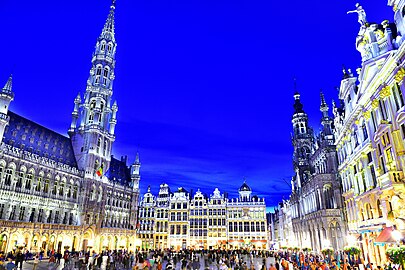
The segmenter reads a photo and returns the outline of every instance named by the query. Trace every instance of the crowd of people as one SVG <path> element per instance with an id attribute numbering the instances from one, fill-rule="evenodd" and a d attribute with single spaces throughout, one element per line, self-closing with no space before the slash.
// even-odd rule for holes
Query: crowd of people
<path id="1" fill-rule="evenodd" d="M 405 270 L 389 263 L 383 266 L 376 266 L 371 263 L 365 263 L 360 257 L 351 258 L 343 253 L 325 256 L 321 254 L 299 251 L 260 251 L 243 249 L 235 250 L 190 250 L 186 249 L 178 251 L 170 250 L 154 250 L 131 252 L 124 250 L 108 250 L 98 253 L 94 251 L 88 252 L 64 251 L 66 252 L 48 252 L 45 260 L 43 252 L 34 254 L 19 249 L 5 254 L 0 254 L 0 270 L 7 270 L 22 269 L 24 262 L 31 259 L 30 269 L 36 270 L 41 261 L 45 261 L 46 267 L 50 270 L 62 269 L 67 270 L 163 270 L 195 270 L 199 269 L 212 270 L 226 270 L 230 269 L 239 270 Z"/>

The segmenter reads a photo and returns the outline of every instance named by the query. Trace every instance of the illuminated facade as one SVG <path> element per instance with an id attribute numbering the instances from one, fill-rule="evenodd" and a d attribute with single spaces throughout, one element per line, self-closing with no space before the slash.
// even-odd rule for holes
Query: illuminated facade
<path id="1" fill-rule="evenodd" d="M 68 132 L 69 138 L 48 129 L 9 110 L 10 103 L 14 98 L 11 76 L 0 93 L 0 220 L 0 251 L 9 251 L 18 246 L 25 247 L 31 251 L 48 250 L 93 250 L 100 251 L 104 248 L 115 249 L 134 249 L 135 231 L 139 191 L 140 170 L 139 156 L 129 168 L 126 158 L 116 159 L 111 155 L 115 134 L 117 103 L 112 101 L 116 46 L 114 24 L 115 5 L 114 1 L 101 34 L 98 38 L 92 58 L 92 65 L 84 97 L 80 94 L 75 98 L 71 124 Z"/>
<path id="2" fill-rule="evenodd" d="M 362 256 L 367 260 L 380 265 L 385 261 L 386 240 L 382 236 L 387 229 L 395 228 L 405 234 L 405 205 L 404 170 L 405 152 L 404 141 L 405 135 L 404 88 L 403 81 L 405 73 L 404 62 L 405 51 L 402 36 L 405 32 L 404 11 L 404 1 L 391 0 L 388 4 L 393 6 L 395 23 L 391 23 L 387 20 L 379 24 L 368 22 L 366 15 L 361 6 L 357 5 L 358 21 L 360 25 L 360 29 L 356 39 L 356 48 L 361 53 L 362 65 L 357 71 L 357 77 L 349 70 L 343 69 L 344 75 L 340 85 L 339 96 L 342 106 L 334 106 L 335 123 L 335 132 L 339 163 L 339 172 L 342 179 L 344 200 L 349 232 L 362 249 Z"/>
<path id="3" fill-rule="evenodd" d="M 292 180 L 292 191 L 289 202 L 285 203 L 283 208 L 290 208 L 290 211 L 285 211 L 283 221 L 286 223 L 284 229 L 288 234 L 289 230 L 288 225 L 290 219 L 292 222 L 292 227 L 295 237 L 289 239 L 289 244 L 295 241 L 295 246 L 306 247 L 319 252 L 325 248 L 333 247 L 336 250 L 342 250 L 345 244 L 343 238 L 346 233 L 346 226 L 343 218 L 341 192 L 340 183 L 337 168 L 337 157 L 333 132 L 333 120 L 328 114 L 329 109 L 321 92 L 321 104 L 320 109 L 322 113 L 321 123 L 323 128 L 319 135 L 315 136 L 312 129 L 308 126 L 308 117 L 303 109 L 303 105 L 300 100 L 300 95 L 297 91 L 294 95 L 295 102 L 294 105 L 294 113 L 292 118 L 293 130 L 292 142 L 294 147 L 293 164 L 296 173 Z"/>
<path id="4" fill-rule="evenodd" d="M 170 248 L 173 248 L 177 250 L 182 249 L 189 247 L 190 243 L 189 232 L 189 214 L 190 194 L 184 188 L 180 187 L 177 191 L 173 192 L 170 197 L 169 220 L 168 224 L 169 228 L 169 237 L 168 241 L 170 245 Z"/>
<path id="5" fill-rule="evenodd" d="M 190 246 L 197 249 L 200 248 L 205 248 L 209 245 L 207 243 L 208 235 L 208 212 L 209 207 L 206 199 L 204 195 L 198 190 L 194 196 L 190 203 Z"/>
<path id="6" fill-rule="evenodd" d="M 155 241 L 154 241 L 156 249 L 165 249 L 169 247 L 168 242 L 169 229 L 168 222 L 170 203 L 170 196 L 171 192 L 169 186 L 164 183 L 160 185 L 159 192 L 156 201 L 155 220 L 156 218 L 155 224 L 156 224 L 154 237 Z"/>
<path id="7" fill-rule="evenodd" d="M 171 193 L 169 187 L 165 184 L 161 184 L 159 194 L 154 202 L 149 204 L 141 202 L 139 213 L 140 226 L 139 237 L 146 232 L 142 226 L 142 222 L 147 222 L 143 213 L 149 212 L 145 209 L 154 206 L 155 210 L 150 210 L 149 213 L 155 213 L 154 217 L 155 221 L 150 221 L 148 216 L 148 224 L 155 224 L 153 229 L 147 230 L 148 234 L 154 232 L 154 246 L 159 249 L 164 248 L 173 248 L 177 250 L 184 248 L 204 249 L 215 248 L 247 248 L 266 249 L 268 240 L 266 216 L 266 206 L 264 200 L 251 195 L 252 191 L 245 182 L 239 190 L 239 198 L 229 200 L 225 194 L 221 194 L 217 187 L 209 198 L 198 190 L 192 197 L 184 188 L 180 188 L 175 192 Z M 147 198 L 153 198 L 149 190 L 145 195 L 143 201 Z M 148 237 L 145 243 L 152 237 Z"/>
<path id="8" fill-rule="evenodd" d="M 155 221 L 156 201 L 155 197 L 152 194 L 149 185 L 147 192 L 140 201 L 139 212 L 138 223 L 137 228 L 138 226 L 138 237 L 141 241 L 141 248 L 145 250 L 152 249 L 154 248 Z"/>
<path id="9" fill-rule="evenodd" d="M 266 216 L 266 205 L 263 197 L 262 199 L 256 196 L 252 196 L 252 189 L 245 183 L 239 188 L 239 197 L 235 199 L 230 199 L 227 204 L 228 226 L 228 240 L 229 244 L 236 248 L 248 247 L 249 248 L 266 249 L 268 240 Z"/>
<path id="10" fill-rule="evenodd" d="M 213 193 L 208 200 L 208 247 L 226 247 L 228 239 L 227 238 L 227 204 L 228 200 L 225 195 L 220 193 L 217 187 Z"/>

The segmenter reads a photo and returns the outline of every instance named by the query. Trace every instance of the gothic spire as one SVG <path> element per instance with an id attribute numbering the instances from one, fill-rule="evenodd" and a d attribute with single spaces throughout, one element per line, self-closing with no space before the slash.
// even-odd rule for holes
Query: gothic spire
<path id="1" fill-rule="evenodd" d="M 320 93 L 320 97 L 321 101 L 320 109 L 322 112 L 327 111 L 328 111 L 329 107 L 328 109 L 328 106 L 325 101 L 324 95 L 321 89 Z"/>
<path id="2" fill-rule="evenodd" d="M 12 95 L 12 76 L 11 74 L 7 81 L 1 92 L 5 94 Z"/>
<path id="3" fill-rule="evenodd" d="M 112 3 L 110 7 L 110 11 L 106 21 L 103 28 L 102 32 L 99 38 L 99 40 L 105 39 L 106 40 L 115 42 L 115 0 L 112 0 Z"/>
<path id="4" fill-rule="evenodd" d="M 293 79 L 294 83 L 294 96 L 295 102 L 293 106 L 294 108 L 294 114 L 300 113 L 304 113 L 303 109 L 303 105 L 300 101 L 300 95 L 297 89 L 296 80 L 295 76 Z"/>

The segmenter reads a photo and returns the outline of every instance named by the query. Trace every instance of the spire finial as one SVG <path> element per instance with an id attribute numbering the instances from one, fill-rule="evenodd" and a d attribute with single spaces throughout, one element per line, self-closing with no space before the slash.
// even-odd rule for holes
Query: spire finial
<path id="1" fill-rule="evenodd" d="M 11 74 L 8 79 L 5 85 L 2 90 L 3 93 L 11 94 L 12 92 L 12 74 Z"/>
<path id="2" fill-rule="evenodd" d="M 115 29 L 114 24 L 115 18 L 114 13 L 116 0 L 112 0 L 112 3 L 110 7 L 110 11 L 106 21 L 103 28 L 100 38 L 103 39 L 111 40 L 111 41 L 115 42 Z"/>
<path id="3" fill-rule="evenodd" d="M 321 106 L 325 105 L 326 104 L 323 92 L 322 93 L 322 89 L 320 89 L 320 94 L 321 102 Z"/>
<path id="4" fill-rule="evenodd" d="M 139 163 L 140 162 L 139 153 L 138 151 L 136 154 L 135 163 Z"/>
<path id="5" fill-rule="evenodd" d="M 297 81 L 295 76 L 293 77 L 294 89 L 294 93 L 297 94 L 298 94 L 297 85 Z"/>

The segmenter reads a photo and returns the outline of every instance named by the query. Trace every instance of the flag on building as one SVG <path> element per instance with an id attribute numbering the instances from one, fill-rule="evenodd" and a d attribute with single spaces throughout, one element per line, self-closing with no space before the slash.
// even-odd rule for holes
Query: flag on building
<path id="1" fill-rule="evenodd" d="M 103 174 L 103 165 L 102 163 L 100 167 L 96 172 L 96 174 L 101 177 Z"/>

